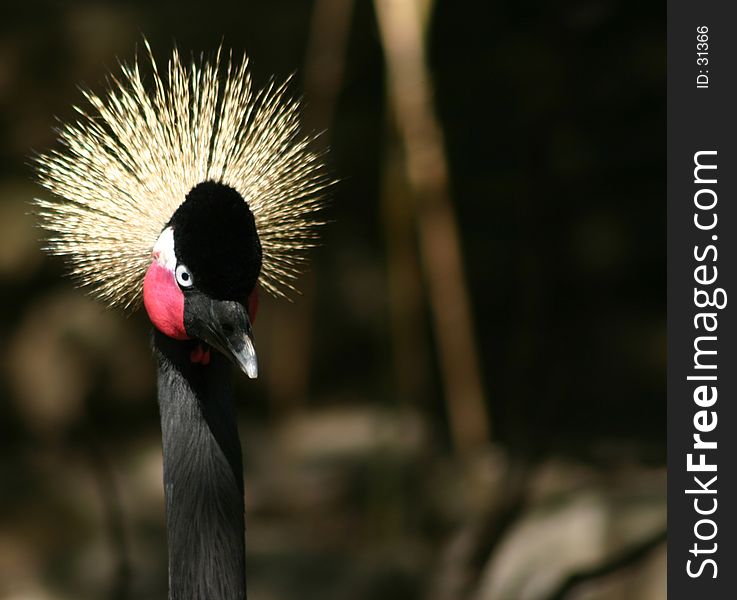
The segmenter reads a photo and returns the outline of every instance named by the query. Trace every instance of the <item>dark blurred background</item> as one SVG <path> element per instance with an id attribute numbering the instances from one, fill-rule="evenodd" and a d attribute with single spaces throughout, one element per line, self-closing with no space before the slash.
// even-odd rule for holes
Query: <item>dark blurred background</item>
<path id="1" fill-rule="evenodd" d="M 289 93 L 303 98 L 305 130 L 321 132 L 333 185 L 321 240 L 293 303 L 263 297 L 255 332 L 262 374 L 256 382 L 238 378 L 238 406 L 245 459 L 249 599 L 657 599 L 665 597 L 665 231 L 664 223 L 665 55 L 664 5 L 611 0 L 459 2 L 444 0 L 178 2 L 12 2 L 0 8 L 0 599 L 164 599 L 167 581 L 159 425 L 147 317 L 108 311 L 72 285 L 61 260 L 44 257 L 29 201 L 43 194 L 28 163 L 32 152 L 54 148 L 56 119 L 74 119 L 72 105 L 84 102 L 77 85 L 103 92 L 107 73 L 132 60 L 145 34 L 159 63 L 165 63 L 175 42 L 185 53 L 213 52 L 220 44 L 249 55 L 256 88 L 294 74 Z"/>

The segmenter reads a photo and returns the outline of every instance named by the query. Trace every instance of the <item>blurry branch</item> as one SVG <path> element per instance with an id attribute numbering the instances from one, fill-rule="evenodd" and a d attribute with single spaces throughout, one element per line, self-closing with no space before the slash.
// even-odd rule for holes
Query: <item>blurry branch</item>
<path id="1" fill-rule="evenodd" d="M 403 168 L 401 153 L 392 136 L 385 135 L 382 175 L 382 208 L 387 254 L 387 271 L 392 347 L 396 383 L 396 397 L 410 405 L 417 405 L 428 395 L 428 375 L 430 360 L 425 321 L 421 271 L 416 242 L 414 211 Z"/>
<path id="2" fill-rule="evenodd" d="M 304 120 L 306 133 L 312 134 L 327 130 L 328 134 L 321 135 L 314 142 L 318 148 L 324 150 L 328 143 L 329 128 L 333 121 L 338 96 L 342 86 L 347 42 L 353 8 L 353 0 L 316 0 L 313 10 L 305 61 L 305 72 L 304 83 L 305 97 Z M 297 405 L 307 398 L 314 315 L 314 304 L 315 276 L 311 271 L 301 277 L 299 286 L 303 293 L 294 304 L 276 303 L 274 307 L 272 350 L 269 362 L 269 389 L 276 406 L 283 409 Z"/>
<path id="3" fill-rule="evenodd" d="M 308 101 L 307 111 L 305 116 L 308 129 L 317 130 L 327 129 L 333 120 L 338 96 L 342 86 L 347 43 L 353 9 L 353 0 L 316 0 L 314 5 L 305 65 L 305 95 Z M 324 141 L 321 137 L 318 141 Z"/>
<path id="4" fill-rule="evenodd" d="M 435 116 L 430 87 L 431 77 L 426 65 L 424 46 L 423 17 L 418 3 L 411 0 L 374 0 L 388 75 L 389 96 L 404 150 L 408 180 L 415 197 L 420 249 L 427 281 L 452 436 L 456 449 L 463 454 L 489 441 L 489 420 L 486 411 L 474 337 L 474 329 L 462 261 L 458 229 L 448 189 L 448 170 L 444 153 L 442 132 Z"/>
<path id="5" fill-rule="evenodd" d="M 608 561 L 587 570 L 579 571 L 568 576 L 559 587 L 548 596 L 548 600 L 565 600 L 576 587 L 592 580 L 604 577 L 631 566 L 648 556 L 652 551 L 667 540 L 667 530 L 659 530 L 653 535 L 613 557 Z"/>

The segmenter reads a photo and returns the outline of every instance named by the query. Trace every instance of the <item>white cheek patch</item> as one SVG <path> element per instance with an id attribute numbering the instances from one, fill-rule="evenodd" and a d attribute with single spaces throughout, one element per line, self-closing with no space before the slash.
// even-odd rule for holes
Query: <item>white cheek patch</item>
<path id="1" fill-rule="evenodd" d="M 174 243 L 173 230 L 171 227 L 167 227 L 161 234 L 155 244 L 153 250 L 153 256 L 158 262 L 172 272 L 175 270 L 177 262 L 174 249 Z"/>

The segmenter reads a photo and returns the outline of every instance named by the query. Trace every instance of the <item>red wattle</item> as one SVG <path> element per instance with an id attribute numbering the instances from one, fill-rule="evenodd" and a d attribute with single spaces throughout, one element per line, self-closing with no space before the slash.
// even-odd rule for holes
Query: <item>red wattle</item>
<path id="1" fill-rule="evenodd" d="M 184 296 L 175 279 L 174 273 L 155 260 L 149 268 L 144 279 L 143 290 L 144 305 L 151 321 L 156 328 L 164 334 L 174 339 L 181 340 L 189 339 L 184 326 Z"/>
<path id="2" fill-rule="evenodd" d="M 211 359 L 210 352 L 209 348 L 205 350 L 201 344 L 197 344 L 195 348 L 190 352 L 190 358 L 192 363 L 197 363 L 201 364 L 205 366 L 209 364 Z"/>

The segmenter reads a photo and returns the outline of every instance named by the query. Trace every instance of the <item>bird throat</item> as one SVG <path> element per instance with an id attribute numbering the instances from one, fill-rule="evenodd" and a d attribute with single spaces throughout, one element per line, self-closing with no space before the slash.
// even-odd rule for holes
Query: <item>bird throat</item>
<path id="1" fill-rule="evenodd" d="M 198 342 L 172 340 L 154 329 L 154 351 L 158 364 L 158 388 L 162 433 L 168 547 L 169 595 L 170 600 L 243 600 L 245 596 L 245 527 L 241 449 L 232 397 L 232 366 L 222 354 L 213 351 L 208 365 L 192 362 L 191 357 Z"/>

